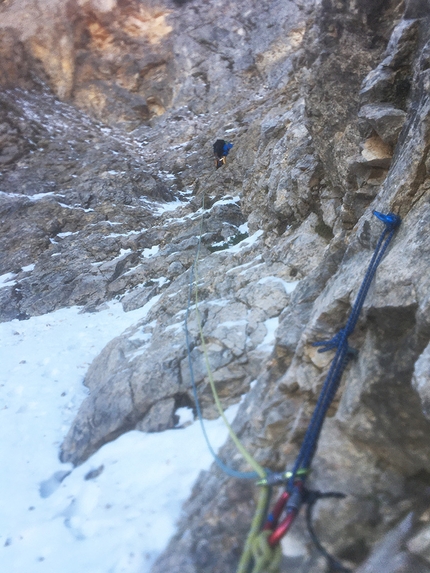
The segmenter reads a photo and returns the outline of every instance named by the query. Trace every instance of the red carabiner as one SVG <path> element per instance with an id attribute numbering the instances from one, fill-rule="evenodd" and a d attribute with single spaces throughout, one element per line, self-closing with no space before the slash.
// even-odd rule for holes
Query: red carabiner
<path id="1" fill-rule="evenodd" d="M 269 515 L 263 528 L 263 530 L 272 530 L 276 528 L 278 524 L 279 519 L 290 496 L 290 494 L 286 491 L 284 491 L 279 498 L 274 507 L 272 511 Z"/>
<path id="2" fill-rule="evenodd" d="M 262 530 L 272 530 L 272 532 L 268 538 L 268 542 L 271 547 L 276 546 L 288 531 L 293 523 L 300 509 L 302 501 L 302 494 L 304 485 L 302 481 L 299 480 L 295 482 L 292 493 L 284 491 L 276 503 L 265 524 Z M 280 518 L 285 508 L 286 508 L 286 515 L 282 521 L 278 524 Z"/>
<path id="3" fill-rule="evenodd" d="M 298 510 L 292 508 L 284 519 L 268 538 L 268 544 L 272 547 L 276 546 L 282 538 L 288 531 L 293 523 L 296 516 L 297 516 Z"/>

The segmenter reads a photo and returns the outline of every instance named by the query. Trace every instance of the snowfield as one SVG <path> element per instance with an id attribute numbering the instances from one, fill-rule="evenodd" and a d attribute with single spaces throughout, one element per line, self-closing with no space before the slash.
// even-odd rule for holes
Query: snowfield
<path id="1" fill-rule="evenodd" d="M 58 457 L 60 445 L 87 393 L 83 380 L 90 363 L 110 340 L 145 316 L 152 304 L 125 314 L 120 303 L 114 302 L 98 313 L 81 313 L 79 308 L 64 309 L 25 321 L 13 321 L 0 324 L 1 369 L 0 376 L 0 434 L 2 457 L 0 476 L 0 572 L 12 573 L 147 573 L 175 530 L 182 504 L 189 495 L 193 484 L 201 470 L 209 468 L 212 460 L 197 422 L 186 427 L 153 434 L 131 431 L 103 447 L 82 465 L 74 469 L 71 464 L 62 464 Z M 206 429 L 215 451 L 225 442 L 227 433 L 221 420 L 206 421 Z M 226 412 L 232 421 L 237 410 L 236 405 Z M 181 408 L 181 422 L 191 415 Z"/>

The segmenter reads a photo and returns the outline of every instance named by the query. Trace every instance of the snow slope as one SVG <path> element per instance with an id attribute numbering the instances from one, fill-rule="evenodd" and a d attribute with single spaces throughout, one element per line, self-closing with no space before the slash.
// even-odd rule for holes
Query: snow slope
<path id="1" fill-rule="evenodd" d="M 173 533 L 183 502 L 188 496 L 199 472 L 209 467 L 211 460 L 197 422 L 185 428 L 153 434 L 132 431 L 107 444 L 76 470 L 69 464 L 61 464 L 58 458 L 59 447 L 87 391 L 82 383 L 89 365 L 106 343 L 143 317 L 151 305 L 124 314 L 120 303 L 114 302 L 101 312 L 80 314 L 78 308 L 63 309 L 40 317 L 0 324 L 1 371 L 0 376 L 0 438 L 1 444 L 0 495 L 0 572 L 12 573 L 146 573 Z M 207 432 L 216 450 L 226 439 L 226 431 L 220 419 L 207 422 Z M 233 418 L 237 407 L 228 410 L 229 419 Z"/>

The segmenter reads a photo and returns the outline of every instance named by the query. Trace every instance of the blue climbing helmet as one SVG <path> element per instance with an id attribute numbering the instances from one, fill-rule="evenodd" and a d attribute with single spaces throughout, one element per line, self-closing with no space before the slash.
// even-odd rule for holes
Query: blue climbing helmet
<path id="1" fill-rule="evenodd" d="M 229 142 L 224 142 L 223 149 L 223 156 L 227 156 L 230 150 L 233 146 L 233 144 Z"/>

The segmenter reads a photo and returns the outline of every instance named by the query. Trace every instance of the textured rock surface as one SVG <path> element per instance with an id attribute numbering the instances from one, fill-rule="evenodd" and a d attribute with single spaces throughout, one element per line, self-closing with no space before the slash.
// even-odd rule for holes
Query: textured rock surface
<path id="1" fill-rule="evenodd" d="M 224 407 L 243 399 L 234 426 L 246 446 L 261 464 L 276 470 L 292 466 L 332 356 L 318 354 L 311 343 L 334 335 L 345 323 L 381 228 L 371 209 L 398 212 L 404 221 L 380 266 L 351 341 L 359 356 L 349 365 L 323 430 L 309 483 L 317 489 L 342 491 L 348 496 L 340 502 L 324 501 L 315 510 L 315 525 L 327 547 L 358 572 L 429 572 L 430 398 L 430 33 L 429 1 L 263 0 L 259 2 L 114 0 L 57 2 L 13 1 L 0 4 L 0 107 L 1 319 L 24 318 L 75 304 L 92 313 L 114 296 L 121 299 L 125 310 L 142 309 L 142 321 L 109 343 L 90 367 L 85 380 L 89 393 L 61 447 L 61 459 L 79 464 L 103 444 L 128 430 L 161 431 L 177 424 L 176 409 L 194 405 L 184 335 L 184 321 L 189 295 L 190 270 L 202 232 L 198 270 L 200 311 L 210 365 Z M 172 541 L 153 569 L 154 573 L 228 573 L 235 570 L 254 509 L 255 485 L 229 479 L 213 468 L 198 479 Z M 282 572 L 323 573 L 325 564 L 311 543 L 302 516 L 283 544 Z M 204 362 L 196 312 L 192 306 L 189 319 L 191 357 L 205 417 L 216 417 Z M 224 168 L 214 170 L 211 145 L 218 136 L 235 143 Z M 220 454 L 237 468 L 246 469 L 229 441 Z"/>

